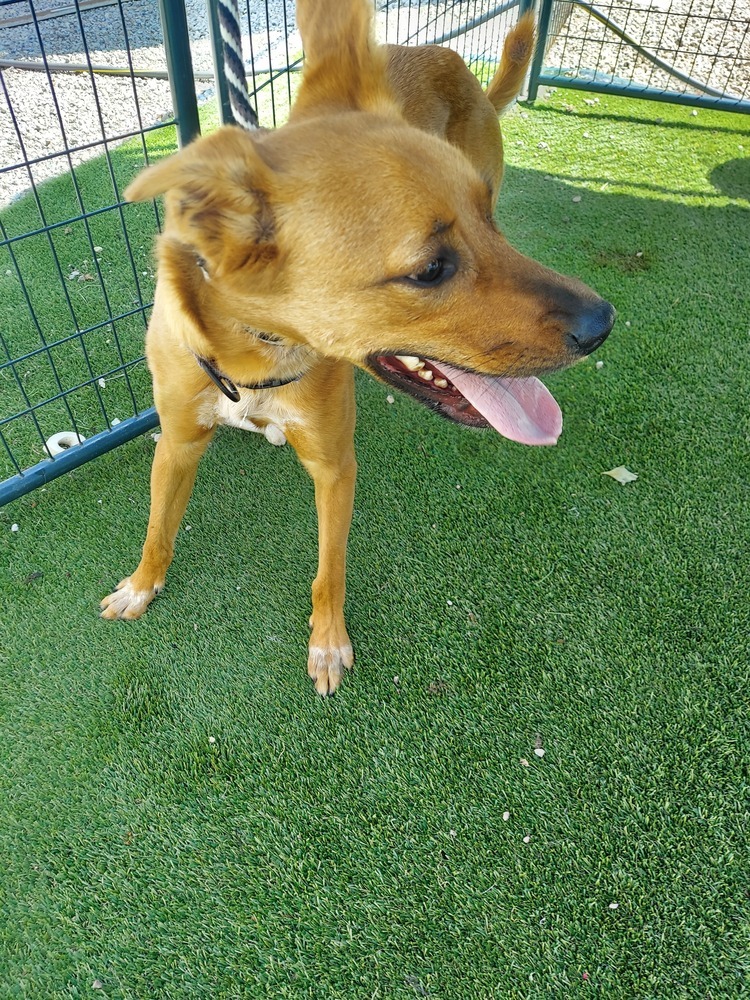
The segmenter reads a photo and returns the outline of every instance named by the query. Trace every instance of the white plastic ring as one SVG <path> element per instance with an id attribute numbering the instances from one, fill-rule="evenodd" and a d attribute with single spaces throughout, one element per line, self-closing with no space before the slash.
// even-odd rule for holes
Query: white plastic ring
<path id="1" fill-rule="evenodd" d="M 47 440 L 45 444 L 45 449 L 51 458 L 86 440 L 83 436 L 71 431 L 57 432 Z"/>

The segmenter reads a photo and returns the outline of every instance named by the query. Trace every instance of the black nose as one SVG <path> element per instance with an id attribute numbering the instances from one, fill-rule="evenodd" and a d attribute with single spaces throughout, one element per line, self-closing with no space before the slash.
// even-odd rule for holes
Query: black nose
<path id="1" fill-rule="evenodd" d="M 587 308 L 579 313 L 571 329 L 566 336 L 567 345 L 576 353 L 582 356 L 590 354 L 602 344 L 609 334 L 615 322 L 616 314 L 614 307 L 608 302 L 601 299 L 596 305 Z"/>

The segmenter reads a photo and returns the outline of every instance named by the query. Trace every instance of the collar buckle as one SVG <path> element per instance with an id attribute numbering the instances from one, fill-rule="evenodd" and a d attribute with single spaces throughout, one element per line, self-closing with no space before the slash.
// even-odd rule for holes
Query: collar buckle
<path id="1" fill-rule="evenodd" d="M 200 357 L 196 355 L 196 359 L 199 365 L 227 398 L 234 402 L 239 402 L 240 398 L 240 394 L 235 384 L 227 377 L 219 373 L 211 364 L 207 359 Z"/>

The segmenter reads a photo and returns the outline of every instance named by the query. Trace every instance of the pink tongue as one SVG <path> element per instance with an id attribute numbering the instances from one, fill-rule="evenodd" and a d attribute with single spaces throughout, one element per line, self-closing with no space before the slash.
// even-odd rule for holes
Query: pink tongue
<path id="1" fill-rule="evenodd" d="M 430 361 L 430 365 L 442 372 L 455 387 L 485 418 L 492 427 L 511 440 L 528 445 L 555 445 L 562 430 L 562 413 L 556 401 L 547 388 L 536 377 L 508 378 L 471 374 L 446 364 Z"/>

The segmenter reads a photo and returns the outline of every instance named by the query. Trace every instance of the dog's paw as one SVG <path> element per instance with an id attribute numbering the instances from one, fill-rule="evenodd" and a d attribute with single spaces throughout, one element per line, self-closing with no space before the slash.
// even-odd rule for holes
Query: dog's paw
<path id="1" fill-rule="evenodd" d="M 263 430 L 264 435 L 269 443 L 275 446 L 283 446 L 287 440 L 283 430 L 275 424 L 268 423 Z"/>
<path id="2" fill-rule="evenodd" d="M 120 619 L 130 620 L 139 618 L 157 594 L 161 592 L 162 586 L 154 586 L 148 589 L 138 590 L 133 587 L 130 576 L 121 581 L 114 592 L 103 599 L 100 605 L 102 618 L 111 620 Z"/>
<path id="3" fill-rule="evenodd" d="M 339 646 L 323 646 L 315 645 L 311 643 L 309 647 L 308 666 L 308 673 L 315 683 L 316 692 L 324 697 L 334 693 L 340 685 L 344 670 L 353 668 L 354 656 L 352 647 L 349 643 Z"/>

